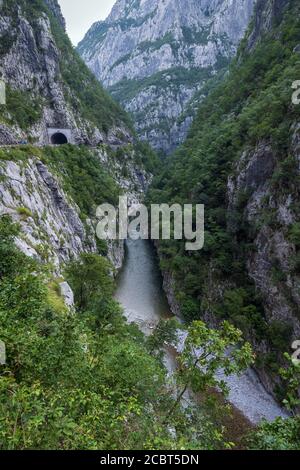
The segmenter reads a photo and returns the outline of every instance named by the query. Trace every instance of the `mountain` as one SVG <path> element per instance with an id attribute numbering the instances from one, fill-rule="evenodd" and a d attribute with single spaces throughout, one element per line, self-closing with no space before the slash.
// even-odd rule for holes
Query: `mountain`
<path id="1" fill-rule="evenodd" d="M 121 140 L 128 142 L 131 127 L 127 116 L 103 89 L 74 50 L 64 30 L 65 24 L 59 5 L 56 0 L 34 0 L 30 2 L 23 0 L 17 2 L 3 1 L 0 11 L 0 78 L 6 83 L 7 105 L 0 108 L 0 144 L 11 143 L 26 139 L 42 144 L 48 142 L 48 128 L 70 129 L 73 143 L 88 143 L 95 145 L 101 142 L 116 143 Z"/>
<path id="2" fill-rule="evenodd" d="M 229 74 L 200 105 L 198 114 L 186 141 L 169 162 L 165 173 L 156 179 L 150 202 L 205 203 L 206 239 L 204 249 L 196 253 L 187 253 L 182 242 L 161 242 L 159 249 L 166 288 L 174 311 L 179 312 L 187 319 L 202 318 L 215 325 L 223 319 L 229 319 L 240 328 L 252 343 L 257 355 L 256 367 L 267 389 L 279 397 L 284 396 L 284 387 L 278 373 L 285 352 L 291 352 L 291 344 L 300 337 L 300 233 L 299 152 L 300 106 L 292 103 L 293 83 L 300 75 L 300 43 L 299 2 L 291 0 L 260 0 L 256 6 L 254 19 Z"/>
<path id="3" fill-rule="evenodd" d="M 66 262 L 83 252 L 98 252 L 91 221 L 95 216 L 95 209 L 98 204 L 108 201 L 117 201 L 117 195 L 123 191 L 135 194 L 141 193 L 148 177 L 145 168 L 153 157 L 145 145 L 141 146 L 136 139 L 128 116 L 104 90 L 74 49 L 65 31 L 65 22 L 57 0 L 5 1 L 0 6 L 0 77 L 6 86 L 6 105 L 0 105 L 0 214 L 8 214 L 22 227 L 16 242 L 22 251 L 43 263 L 50 262 L 54 272 L 59 273 Z M 123 246 L 111 244 L 108 255 L 116 267 L 120 267 L 124 253 Z M 66 139 L 74 146 L 47 147 L 53 138 Z M 79 148 L 77 144 L 85 144 L 85 148 Z"/>
<path id="4" fill-rule="evenodd" d="M 98 22 L 93 25 L 79 45 L 77 49 L 89 67 L 112 94 L 132 115 L 140 137 L 150 142 L 155 149 L 168 153 L 183 141 L 190 126 L 196 105 L 195 94 L 201 98 L 200 92 L 207 80 L 228 65 L 235 53 L 249 23 L 253 10 L 254 0 L 142 0 L 118 0 L 106 21 Z"/>

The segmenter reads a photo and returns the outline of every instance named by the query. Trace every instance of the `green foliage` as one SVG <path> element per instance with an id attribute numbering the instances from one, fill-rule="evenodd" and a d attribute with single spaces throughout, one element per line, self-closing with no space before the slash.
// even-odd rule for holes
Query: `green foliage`
<path id="1" fill-rule="evenodd" d="M 224 291 L 223 303 L 215 309 L 215 313 L 221 317 L 227 318 L 244 331 L 250 334 L 254 329 L 259 337 L 263 337 L 267 327 L 267 325 L 263 317 L 263 312 L 259 312 L 258 306 L 253 303 L 253 297 L 251 297 L 249 292 L 243 288 Z"/>
<path id="2" fill-rule="evenodd" d="M 270 423 L 265 421 L 253 435 L 249 439 L 249 443 L 248 445 L 250 450 L 284 451 L 291 450 L 299 450 L 300 446 L 300 418 L 290 419 L 277 418 L 274 422 Z"/>
<path id="3" fill-rule="evenodd" d="M 283 379 L 286 383 L 286 397 L 284 401 L 285 406 L 291 411 L 295 412 L 299 410 L 300 402 L 300 364 L 298 360 L 297 361 L 293 360 L 286 352 L 285 357 L 287 363 L 287 367 L 280 369 L 280 374 Z"/>
<path id="4" fill-rule="evenodd" d="M 188 333 L 184 348 L 179 359 L 180 364 L 177 374 L 177 382 L 183 386 L 185 392 L 189 386 L 196 393 L 203 392 L 207 392 L 212 388 L 217 388 L 221 390 L 225 394 L 229 391 L 225 383 L 217 378 L 216 373 L 222 369 L 226 377 L 235 374 L 239 374 L 252 364 L 253 364 L 254 358 L 250 344 L 242 342 L 242 332 L 228 322 L 223 322 L 219 329 L 210 329 L 203 321 L 194 321 L 188 328 Z"/>
<path id="5" fill-rule="evenodd" d="M 26 161 L 31 157 L 35 157 L 40 158 L 42 157 L 42 153 L 41 149 L 38 148 L 30 145 L 25 145 L 23 146 L 15 146 L 17 147 L 12 146 L 1 148 L 0 149 L 0 160 L 7 161 Z"/>
<path id="6" fill-rule="evenodd" d="M 50 307 L 57 313 L 63 313 L 67 311 L 67 308 L 65 304 L 64 300 L 61 296 L 59 281 L 60 281 L 59 279 L 55 279 L 48 283 L 47 302 L 48 302 Z M 64 281 L 62 280 L 61 280 L 62 283 Z"/>
<path id="7" fill-rule="evenodd" d="M 174 376 L 176 387 L 176 398 L 175 402 L 167 414 L 165 421 L 167 423 L 176 411 L 185 395 L 188 391 L 192 391 L 197 396 L 201 396 L 202 411 L 203 415 L 206 405 L 210 411 L 210 416 L 214 408 L 218 409 L 217 415 L 220 416 L 221 412 L 227 410 L 215 398 L 212 393 L 212 389 L 220 389 L 226 397 L 228 392 L 228 388 L 225 381 L 217 378 L 217 373 L 222 370 L 226 377 L 235 374 L 239 374 L 254 362 L 254 358 L 250 344 L 242 342 L 242 333 L 227 322 L 223 323 L 218 330 L 208 328 L 204 322 L 199 321 L 195 321 L 187 328 L 187 335 L 182 352 L 178 356 L 178 367 L 175 372 Z M 212 442 L 219 440 L 219 446 L 223 439 L 222 430 L 215 437 L 209 436 Z M 194 416 L 195 407 L 190 406 L 187 412 Z M 225 448 L 230 448 L 234 445 L 230 443 L 225 443 Z"/>
<path id="8" fill-rule="evenodd" d="M 98 150 L 83 146 L 77 146 L 68 144 L 56 147 L 48 147 L 40 148 L 28 145 L 14 147 L 0 148 L 0 161 L 27 161 L 31 158 L 35 157 L 50 167 L 54 174 L 58 176 L 64 190 L 79 206 L 83 218 L 95 215 L 95 210 L 98 205 L 106 202 L 116 206 L 119 197 L 122 193 L 117 181 L 113 178 L 105 165 L 101 162 L 99 154 L 102 150 L 108 153 L 110 162 L 120 158 L 119 165 L 123 171 L 129 171 L 130 166 L 140 173 L 142 184 L 144 170 L 148 173 L 158 172 L 161 166 L 157 156 L 146 143 L 137 142 L 133 145 L 122 146 L 116 153 L 108 147 L 104 146 Z M 105 253 L 106 248 L 102 247 Z"/>
<path id="9" fill-rule="evenodd" d="M 99 128 L 106 132 L 114 125 L 125 125 L 132 130 L 132 126 L 128 116 L 101 86 L 97 80 L 74 49 L 68 37 L 57 19 L 43 0 L 20 0 L 16 2 L 9 0 L 4 0 L 3 10 L 12 20 L 12 31 L 14 31 L 13 27 L 17 26 L 18 16 L 18 8 L 21 8 L 23 13 L 35 32 L 39 35 L 40 27 L 39 20 L 44 13 L 50 18 L 52 32 L 57 47 L 60 53 L 59 58 L 60 74 L 56 80 L 63 80 L 65 95 L 67 100 L 77 114 Z M 35 124 L 42 116 L 42 104 L 40 99 L 36 99 L 31 91 L 13 90 L 7 86 L 7 110 L 10 114 L 12 123 L 18 123 L 23 130 L 27 130 Z M 1 37 L 0 56 L 8 52 L 15 40 L 15 33 L 6 33 Z M 5 118 L 7 111 L 3 110 Z"/>
<path id="10" fill-rule="evenodd" d="M 58 284 L 60 280 L 49 280 L 48 275 L 36 262 L 19 252 L 13 243 L 19 229 L 8 216 L 0 217 L 0 306 L 1 340 L 6 344 L 7 364 L 0 367 L 0 449 L 19 450 L 41 449 L 76 450 L 177 449 L 216 449 L 229 447 L 222 432 L 210 418 L 209 410 L 196 407 L 187 411 L 177 406 L 166 424 L 166 414 L 175 406 L 159 351 L 165 341 L 175 342 L 175 323 L 170 330 L 169 325 L 162 324 L 153 338 L 146 340 L 136 327 L 127 325 L 123 319 L 121 309 L 112 298 L 113 283 L 108 262 L 100 256 L 84 253 L 80 259 L 67 267 L 67 277 L 74 290 L 77 308 L 75 312 L 67 309 L 59 295 Z M 203 333 L 201 345 L 205 348 L 219 343 Z M 224 339 L 240 339 L 240 335 L 228 326 Z M 237 350 L 234 355 L 240 365 L 244 360 Z M 170 429 L 176 429 L 176 435 L 170 433 Z M 227 366 L 233 371 L 234 365 Z"/>
<path id="11" fill-rule="evenodd" d="M 44 158 L 54 169 L 58 174 L 63 176 L 63 183 L 67 191 L 80 208 L 84 216 L 95 215 L 95 207 L 105 202 L 113 204 L 117 203 L 120 190 L 116 183 L 100 163 L 98 156 L 87 148 L 69 145 L 58 147 L 48 147 L 44 149 Z"/>
<path id="12" fill-rule="evenodd" d="M 154 355 L 158 354 L 160 358 L 162 350 L 167 343 L 169 346 L 173 347 L 177 345 L 178 339 L 177 333 L 180 328 L 179 322 L 175 318 L 167 321 L 162 319 L 157 326 L 153 334 L 148 337 L 147 342 L 147 347 L 149 348 L 149 352 Z"/>
<path id="13" fill-rule="evenodd" d="M 128 127 L 133 128 L 128 116 L 101 86 L 93 74 L 89 70 L 73 47 L 69 39 L 49 10 L 48 12 L 51 22 L 52 31 L 57 45 L 60 51 L 60 69 L 63 81 L 66 86 L 66 91 L 69 101 L 73 108 L 79 110 L 82 116 L 101 129 L 106 133 L 115 124 L 120 124 L 125 123 Z"/>
<path id="14" fill-rule="evenodd" d="M 298 415 L 300 400 L 300 365 L 298 360 L 294 360 L 286 352 L 285 356 L 286 362 L 286 366 L 279 371 L 286 385 L 285 399 L 282 401 L 286 407 L 295 417 L 287 419 L 278 418 L 272 423 L 265 421 L 248 437 L 248 445 L 249 449 L 254 450 L 299 450 L 300 446 L 300 419 Z"/>
<path id="15" fill-rule="evenodd" d="M 107 24 L 103 22 L 98 22 L 100 23 L 94 24 L 93 32 L 89 31 L 88 31 L 86 35 L 80 43 L 78 44 L 77 49 L 80 54 L 82 54 L 87 50 L 91 50 L 96 46 L 102 42 L 108 30 L 108 26 Z"/>
<path id="16" fill-rule="evenodd" d="M 88 148 L 83 146 L 65 145 L 57 147 L 45 147 L 42 149 L 28 145 L 4 148 L 0 149 L 0 160 L 22 161 L 26 162 L 30 158 L 35 157 L 47 164 L 58 177 L 62 184 L 63 188 L 70 197 L 76 202 L 80 209 L 82 218 L 95 215 L 95 210 L 97 206 L 105 202 L 116 205 L 121 191 L 116 182 L 112 177 L 104 166 L 100 161 L 97 151 Z M 30 216 L 25 207 L 17 209 L 21 216 Z M 149 159 L 149 165 L 151 165 L 151 159 Z M 126 161 L 124 161 L 124 168 L 126 165 Z"/>
<path id="17" fill-rule="evenodd" d="M 0 271 L 0 279 L 4 278 L 4 277 L 16 275 L 18 271 L 18 263 L 22 256 L 16 248 L 12 242 L 14 237 L 19 233 L 19 225 L 11 225 L 9 216 L 0 216 L 0 225 L 1 243 L 0 248 L 1 248 Z M 16 262 L 13 261 L 16 260 Z"/>
<path id="18" fill-rule="evenodd" d="M 289 193 L 293 187 L 297 187 L 299 183 L 299 178 L 296 171 L 296 162 L 295 158 L 291 156 L 287 156 L 284 160 L 279 163 L 276 169 L 273 174 L 272 178 L 272 182 L 275 190 L 279 190 L 283 193 Z"/>
<path id="19" fill-rule="evenodd" d="M 109 88 L 110 93 L 121 103 L 130 100 L 139 92 L 149 87 L 156 87 L 160 89 L 164 89 L 169 87 L 171 83 L 174 88 L 184 84 L 188 86 L 195 86 L 207 79 L 212 76 L 212 68 L 210 67 L 205 69 L 195 68 L 188 70 L 183 67 L 175 67 L 166 71 L 158 72 L 152 76 L 138 80 L 132 79 L 123 79 Z"/>
<path id="20" fill-rule="evenodd" d="M 28 208 L 24 207 L 19 207 L 17 208 L 17 212 L 23 219 L 27 219 L 28 217 L 32 217 L 32 213 L 31 212 Z"/>
<path id="21" fill-rule="evenodd" d="M 105 240 L 99 239 L 97 236 L 96 241 L 98 253 L 102 256 L 107 256 L 108 252 L 108 248 L 107 241 Z"/>
<path id="22" fill-rule="evenodd" d="M 4 30 L 0 38 L 0 57 L 5 55 L 9 52 L 13 45 L 16 39 L 16 35 L 14 32 L 14 28 L 17 22 L 17 9 L 16 2 L 12 0 L 3 0 L 1 7 L 1 16 L 9 16 L 11 20 L 10 27 L 7 31 Z"/>
<path id="23" fill-rule="evenodd" d="M 66 270 L 66 277 L 72 288 L 77 300 L 77 305 L 80 310 L 86 310 L 91 307 L 90 303 L 96 301 L 97 303 L 111 297 L 113 292 L 113 281 L 110 275 L 112 268 L 108 261 L 104 258 L 98 255 L 92 254 L 82 254 L 79 261 L 75 261 L 68 266 Z"/>
<path id="24" fill-rule="evenodd" d="M 162 164 L 156 153 L 153 150 L 150 145 L 146 142 L 141 141 L 137 141 L 134 145 L 135 157 L 135 162 L 140 168 L 144 168 L 147 173 L 154 174 L 158 174 L 162 167 Z"/>
<path id="25" fill-rule="evenodd" d="M 15 38 L 10 32 L 6 32 L 0 36 L 0 56 L 3 56 L 7 54 L 10 50 L 14 43 L 15 39 Z"/>
<path id="26" fill-rule="evenodd" d="M 15 90 L 8 86 L 6 88 L 6 97 L 7 101 L 6 106 L 2 112 L 6 113 L 6 109 L 10 116 L 7 121 L 12 124 L 17 123 L 22 130 L 27 130 L 36 123 L 38 122 L 42 115 L 42 107 L 41 100 L 36 98 L 29 92 L 19 90 Z"/>
<path id="27" fill-rule="evenodd" d="M 209 27 L 205 28 L 205 27 L 200 31 L 199 32 L 188 27 L 183 27 L 182 30 L 185 42 L 191 44 L 208 44 L 208 41 L 210 33 L 210 29 Z"/>
<path id="28" fill-rule="evenodd" d="M 136 448 L 143 446 L 144 428 L 148 431 L 150 420 L 143 405 L 152 397 L 155 403 L 164 375 L 163 369 L 147 353 L 142 343 L 136 340 L 134 334 L 130 335 L 121 317 L 119 307 L 110 299 L 111 282 L 101 270 L 103 266 L 95 261 L 88 270 L 90 286 L 94 280 L 100 283 L 95 294 L 98 301 L 100 289 L 107 294 L 105 310 L 106 319 L 102 318 L 101 328 L 95 320 L 99 315 L 99 306 L 90 297 L 90 305 L 95 305 L 95 312 L 76 315 L 57 305 L 55 309 L 49 301 L 46 280 L 38 265 L 20 253 L 13 244 L 13 238 L 19 229 L 3 216 L 0 220 L 0 296 L 1 340 L 5 342 L 7 350 L 7 364 L 0 367 L 0 421 L 1 449 L 103 449 Z M 169 436 L 162 429 L 159 435 L 162 441 Z M 92 266 L 95 266 L 95 279 L 92 275 Z M 130 432 L 133 426 L 137 429 L 135 433 Z"/>
<path id="29" fill-rule="evenodd" d="M 296 245 L 297 248 L 300 248 L 300 223 L 298 222 L 297 222 L 290 227 L 289 232 L 289 239 L 292 243 Z"/>

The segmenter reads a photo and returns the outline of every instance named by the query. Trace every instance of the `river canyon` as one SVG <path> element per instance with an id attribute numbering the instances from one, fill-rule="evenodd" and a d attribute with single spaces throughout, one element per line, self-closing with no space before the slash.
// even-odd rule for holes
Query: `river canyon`
<path id="1" fill-rule="evenodd" d="M 170 318 L 172 314 L 162 287 L 162 278 L 156 253 L 150 242 L 143 240 L 129 240 L 126 244 L 126 253 L 124 265 L 118 276 L 116 298 L 122 306 L 128 322 L 137 324 L 145 334 L 151 334 L 161 318 Z M 226 381 L 230 389 L 228 401 L 237 409 L 255 426 L 263 419 L 272 421 L 278 417 L 288 417 L 286 411 L 281 408 L 274 399 L 264 388 L 254 370 L 249 368 L 243 375 L 226 377 L 219 371 L 219 376 Z M 166 353 L 165 364 L 171 374 L 176 362 L 176 352 L 167 348 Z M 178 348 L 182 348 L 182 344 L 179 338 Z"/>

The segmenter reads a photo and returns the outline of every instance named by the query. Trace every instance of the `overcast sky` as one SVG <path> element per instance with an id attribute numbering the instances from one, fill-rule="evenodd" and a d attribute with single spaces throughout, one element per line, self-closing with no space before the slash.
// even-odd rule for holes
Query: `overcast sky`
<path id="1" fill-rule="evenodd" d="M 77 45 L 79 41 L 83 38 L 85 34 L 93 23 L 97 21 L 106 19 L 112 8 L 112 7 L 116 0 L 58 0 L 59 4 L 60 4 L 67 23 L 67 27 L 68 33 L 74 45 Z"/>

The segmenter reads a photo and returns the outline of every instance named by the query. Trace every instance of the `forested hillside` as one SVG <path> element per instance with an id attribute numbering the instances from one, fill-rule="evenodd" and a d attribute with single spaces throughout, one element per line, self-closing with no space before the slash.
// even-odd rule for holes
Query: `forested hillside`
<path id="1" fill-rule="evenodd" d="M 220 449 L 233 447 L 230 432 L 222 428 L 223 414 L 216 414 L 216 409 L 228 414 L 228 407 L 209 400 L 208 390 L 220 384 L 213 374 L 216 366 L 231 374 L 244 369 L 252 360 L 251 347 L 243 342 L 241 333 L 226 323 L 219 332 L 210 331 L 202 322 L 193 325 L 188 333 L 190 340 L 182 358 L 183 364 L 195 347 L 211 348 L 211 337 L 217 353 L 207 365 L 207 371 L 184 367 L 170 380 L 162 360 L 164 342 L 175 343 L 176 324 L 162 324 L 151 338 L 146 338 L 136 326 L 127 324 L 120 306 L 114 299 L 116 269 L 123 265 L 124 245 L 97 240 L 95 236 L 95 209 L 102 202 L 117 203 L 118 196 L 125 193 L 136 201 L 140 198 L 154 169 L 158 167 L 156 158 L 146 145 L 136 142 L 127 125 L 127 116 L 106 94 L 73 50 L 64 30 L 64 23 L 57 2 L 36 0 L 31 2 L 5 0 L 0 10 L 1 75 L 7 85 L 7 105 L 1 106 L 0 198 L 0 450 L 31 450 L 184 449 Z M 45 130 L 54 120 L 56 124 L 72 127 L 77 142 L 90 145 L 46 146 Z M 188 387 L 202 393 L 203 407 L 180 407 L 180 391 Z M 231 346 L 239 348 L 229 365 L 226 350 Z M 16 144 L 19 138 L 30 140 L 34 145 Z"/>

